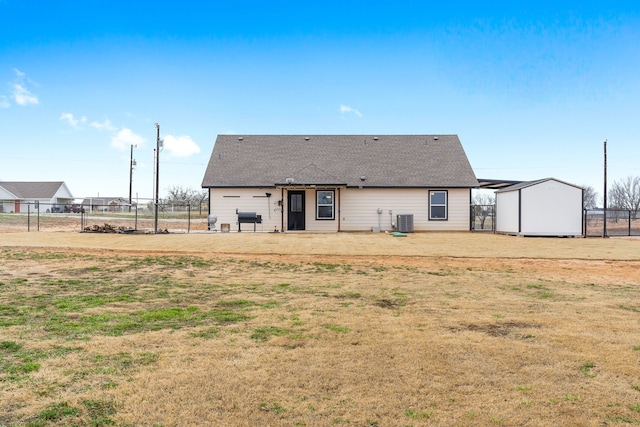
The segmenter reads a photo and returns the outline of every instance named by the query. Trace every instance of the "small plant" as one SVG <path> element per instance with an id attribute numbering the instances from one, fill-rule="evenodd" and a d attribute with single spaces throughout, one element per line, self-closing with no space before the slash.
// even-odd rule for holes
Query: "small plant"
<path id="1" fill-rule="evenodd" d="M 640 413 L 640 404 L 635 404 L 637 405 L 630 405 L 628 408 L 633 411 L 638 412 Z"/>
<path id="2" fill-rule="evenodd" d="M 490 422 L 497 425 L 501 425 L 503 424 L 503 420 L 501 419 L 495 418 L 491 418 Z"/>
<path id="3" fill-rule="evenodd" d="M 516 390 L 519 391 L 531 391 L 533 390 L 533 386 L 525 385 L 518 385 L 517 387 L 516 385 Z"/>
<path id="4" fill-rule="evenodd" d="M 590 378 L 592 378 L 596 376 L 596 374 L 590 371 L 596 366 L 591 362 L 585 362 L 580 368 L 580 372 L 581 372 L 586 376 Z"/>
<path id="5" fill-rule="evenodd" d="M 570 395 L 565 395 L 564 400 L 567 401 L 573 402 L 581 400 L 579 395 L 574 395 L 568 394 Z"/>
<path id="6" fill-rule="evenodd" d="M 270 405 L 268 403 L 264 402 L 259 405 L 259 409 L 265 411 L 269 412 L 273 412 L 275 414 L 280 414 L 287 411 L 286 410 L 286 409 L 277 403 L 274 403 Z"/>
<path id="7" fill-rule="evenodd" d="M 194 338 L 198 338 L 209 339 L 216 338 L 219 332 L 219 328 L 208 328 L 198 332 L 191 333 L 190 336 Z"/>
<path id="8" fill-rule="evenodd" d="M 82 402 L 91 420 L 90 425 L 98 427 L 99 426 L 115 425 L 115 421 L 110 418 L 110 416 L 115 414 L 116 410 L 114 404 L 108 401 L 98 400 L 86 400 Z"/>
<path id="9" fill-rule="evenodd" d="M 254 329 L 254 330 L 250 337 L 256 341 L 265 342 L 269 340 L 273 336 L 281 336 L 289 333 L 290 330 L 273 326 L 268 326 L 266 327 L 262 327 Z"/>
<path id="10" fill-rule="evenodd" d="M 633 348 L 634 351 L 640 351 L 640 345 L 634 345 Z"/>
<path id="11" fill-rule="evenodd" d="M 637 391 L 640 391 L 640 385 L 631 385 L 631 388 Z"/>
<path id="12" fill-rule="evenodd" d="M 433 411 L 417 411 L 410 409 L 406 409 L 405 412 L 405 416 L 414 419 L 429 419 L 433 415 Z"/>
<path id="13" fill-rule="evenodd" d="M 325 328 L 332 331 L 340 333 L 345 333 L 349 331 L 349 329 L 348 327 L 332 325 L 324 325 Z"/>
<path id="14" fill-rule="evenodd" d="M 71 417 L 75 416 L 79 414 L 79 409 L 72 407 L 66 402 L 60 402 L 49 406 L 38 414 L 38 419 L 44 421 L 58 421 L 62 419 L 67 417 Z"/>

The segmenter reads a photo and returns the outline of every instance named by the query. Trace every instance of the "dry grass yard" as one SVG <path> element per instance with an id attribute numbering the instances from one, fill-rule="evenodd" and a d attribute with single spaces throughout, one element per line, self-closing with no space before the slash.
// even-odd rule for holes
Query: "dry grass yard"
<path id="1" fill-rule="evenodd" d="M 253 233 L 140 235 L 34 232 L 0 234 L 0 426 L 560 426 L 599 426 L 640 424 L 640 239 L 543 239 L 464 233 L 420 233 L 398 238 L 385 234 L 289 234 Z"/>

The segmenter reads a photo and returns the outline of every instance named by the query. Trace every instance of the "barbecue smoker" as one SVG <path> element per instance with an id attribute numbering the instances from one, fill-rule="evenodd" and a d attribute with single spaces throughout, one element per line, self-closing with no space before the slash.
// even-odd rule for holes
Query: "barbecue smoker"
<path id="1" fill-rule="evenodd" d="M 256 212 L 237 212 L 238 220 L 238 232 L 241 232 L 241 223 L 254 223 L 254 233 L 256 230 L 256 224 L 262 223 L 261 215 L 257 215 Z"/>

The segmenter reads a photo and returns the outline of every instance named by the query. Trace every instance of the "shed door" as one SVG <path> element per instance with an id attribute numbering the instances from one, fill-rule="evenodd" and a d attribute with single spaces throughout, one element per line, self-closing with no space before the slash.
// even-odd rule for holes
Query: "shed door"
<path id="1" fill-rule="evenodd" d="M 288 194 L 288 230 L 305 230 L 305 196 L 304 198 L 305 193 L 301 191 L 290 191 Z"/>

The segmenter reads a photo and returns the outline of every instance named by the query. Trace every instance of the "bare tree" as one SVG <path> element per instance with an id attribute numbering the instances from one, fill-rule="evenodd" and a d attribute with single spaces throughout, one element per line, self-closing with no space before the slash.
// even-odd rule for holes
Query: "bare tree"
<path id="1" fill-rule="evenodd" d="M 489 216 L 493 215 L 495 202 L 495 195 L 484 193 L 479 193 L 474 196 L 472 201 L 474 206 L 474 214 L 480 221 L 480 229 L 484 229 L 485 224 L 486 220 Z"/>
<path id="2" fill-rule="evenodd" d="M 597 202 L 598 194 L 592 186 L 586 185 L 582 186 L 583 190 L 583 209 L 595 209 L 597 206 Z"/>
<path id="3" fill-rule="evenodd" d="M 640 209 L 640 177 L 629 176 L 618 181 L 615 181 L 609 191 L 609 204 L 612 208 L 628 210 L 633 213 L 633 218 L 637 218 L 637 214 Z"/>
<path id="4" fill-rule="evenodd" d="M 194 202 L 197 203 L 199 210 L 199 214 L 202 214 L 202 208 L 204 203 L 208 200 L 209 194 L 209 190 L 207 189 L 203 189 L 198 193 L 194 195 Z"/>
<path id="5" fill-rule="evenodd" d="M 189 204 L 194 195 L 195 191 L 193 189 L 180 186 L 171 186 L 167 191 L 167 198 L 165 199 L 165 203 L 170 204 Z"/>
<path id="6" fill-rule="evenodd" d="M 163 204 L 168 204 L 198 206 L 200 213 L 202 209 L 202 205 L 208 198 L 208 190 L 196 190 L 192 188 L 187 188 L 180 186 L 172 186 L 167 191 L 167 198 L 163 200 Z"/>

